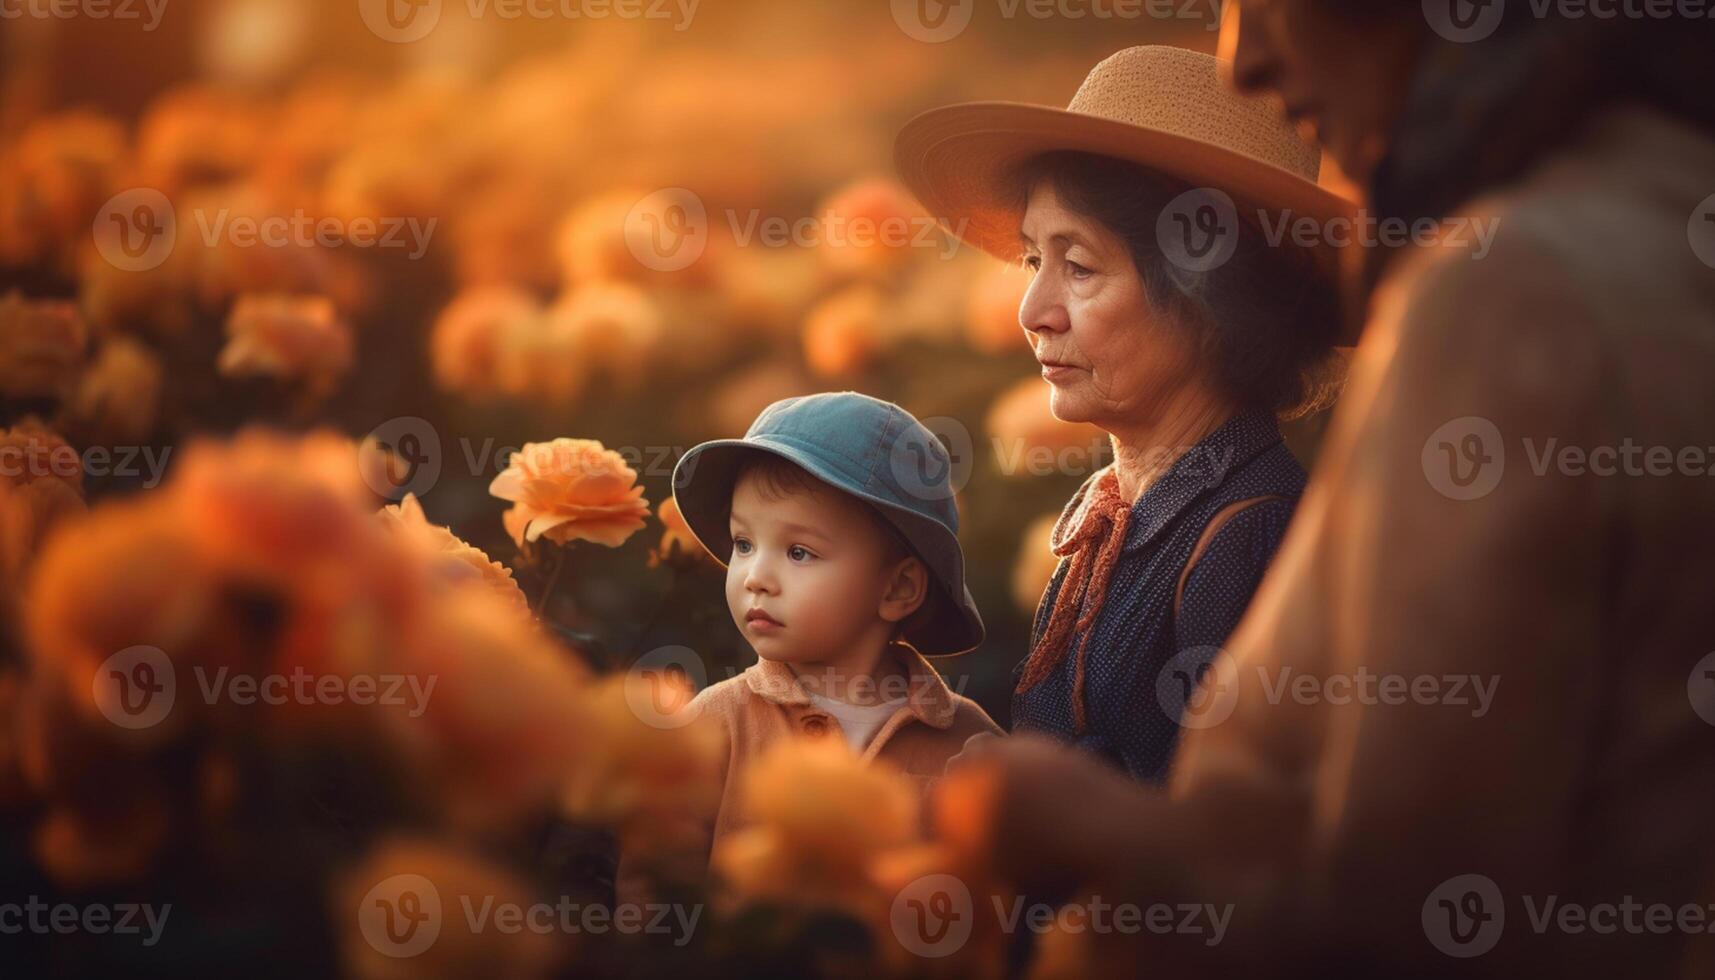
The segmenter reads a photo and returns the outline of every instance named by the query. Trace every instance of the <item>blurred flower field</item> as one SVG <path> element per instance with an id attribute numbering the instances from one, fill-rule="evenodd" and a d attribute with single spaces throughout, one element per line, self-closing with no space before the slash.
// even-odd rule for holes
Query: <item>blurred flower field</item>
<path id="1" fill-rule="evenodd" d="M 740 435 L 763 406 L 790 395 L 851 388 L 900 402 L 955 449 L 963 543 L 990 642 L 942 669 L 1001 722 L 1036 600 L 1052 569 L 1045 520 L 1106 457 L 1101 432 L 1055 421 L 1016 319 L 1024 276 L 951 241 L 890 177 L 891 134 L 917 110 L 966 97 L 1064 102 L 1090 64 L 1113 49 L 1155 38 L 1206 46 L 1213 36 L 1191 28 L 1009 25 L 947 45 L 919 44 L 877 5 L 710 3 L 690 28 L 613 22 L 542 25 L 449 20 L 415 48 L 371 38 L 349 4 L 242 2 L 175 5 L 154 34 L 115 43 L 116 23 L 6 24 L 0 184 L 0 807 L 7 830 L 0 875 L 26 892 L 87 902 L 155 899 L 175 907 L 159 955 L 88 936 L 30 950 L 67 974 L 224 974 L 239 949 L 270 949 L 260 975 L 434 976 L 765 972 L 1001 975 L 1006 937 L 979 934 L 948 960 L 914 958 L 891 938 L 890 906 L 902 883 L 932 872 L 983 882 L 980 781 L 951 786 L 926 816 L 913 785 L 820 744 L 789 748 L 749 775 L 754 828 L 717 853 L 711 886 L 684 872 L 685 818 L 719 793 L 720 743 L 705 727 L 661 720 L 690 693 L 683 679 L 627 669 L 661 649 L 689 649 L 708 683 L 753 660 L 723 606 L 720 570 L 691 538 L 670 499 L 673 462 L 699 440 Z M 657 894 L 705 916 L 688 939 L 464 931 L 455 914 L 423 955 L 398 960 L 358 912 L 401 875 L 521 905 L 556 895 L 612 903 L 614 853 L 645 854 Z M 1078 946 L 1051 936 L 1035 969 L 1076 971 Z M 244 678 L 276 677 L 292 694 L 241 693 Z"/>

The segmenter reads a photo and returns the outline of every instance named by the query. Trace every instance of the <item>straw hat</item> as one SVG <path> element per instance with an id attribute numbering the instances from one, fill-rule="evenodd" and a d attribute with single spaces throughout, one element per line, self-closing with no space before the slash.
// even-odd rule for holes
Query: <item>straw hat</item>
<path id="1" fill-rule="evenodd" d="M 966 103 L 926 111 L 908 122 L 897 137 L 895 159 L 899 174 L 927 208 L 943 222 L 964 222 L 958 233 L 963 240 L 1009 262 L 1022 258 L 1018 203 L 1005 198 L 1003 181 L 1009 169 L 1038 154 L 1053 151 L 1081 151 L 1128 160 L 1188 183 L 1226 192 L 1244 215 L 1260 209 L 1318 220 L 1355 216 L 1356 204 L 1316 184 L 1321 156 L 1286 123 L 1277 99 L 1245 97 L 1232 92 L 1221 79 L 1221 60 L 1207 54 L 1168 46 L 1139 46 L 1123 50 L 1102 61 L 1089 74 L 1066 109 L 1011 102 Z M 1335 249 L 1324 245 L 1315 249 L 1331 259 Z"/>

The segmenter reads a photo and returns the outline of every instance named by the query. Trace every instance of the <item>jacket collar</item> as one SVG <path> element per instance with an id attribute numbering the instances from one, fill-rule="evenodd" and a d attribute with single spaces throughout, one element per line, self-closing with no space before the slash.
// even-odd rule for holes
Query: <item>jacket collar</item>
<path id="1" fill-rule="evenodd" d="M 890 652 L 907 672 L 907 704 L 903 710 L 931 727 L 944 730 L 952 725 L 956 711 L 952 693 L 940 675 L 919 652 L 908 646 L 897 644 L 889 648 Z M 762 698 L 778 705 L 790 707 L 809 707 L 814 702 L 791 667 L 787 663 L 760 658 L 743 675 L 749 688 Z"/>
<path id="2" fill-rule="evenodd" d="M 1128 553 L 1144 547 L 1196 500 L 1215 490 L 1253 458 L 1282 440 L 1276 419 L 1267 412 L 1251 412 L 1235 415 L 1199 442 L 1177 460 L 1170 470 L 1152 485 L 1132 507 L 1123 551 Z M 1114 479 L 1111 463 L 1088 478 L 1066 506 L 1066 513 L 1075 512 L 1099 480 Z"/>

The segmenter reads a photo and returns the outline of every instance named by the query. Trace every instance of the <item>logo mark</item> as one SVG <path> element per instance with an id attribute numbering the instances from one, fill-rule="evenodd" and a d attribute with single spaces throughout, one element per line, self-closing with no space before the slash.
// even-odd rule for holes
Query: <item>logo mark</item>
<path id="1" fill-rule="evenodd" d="M 895 22 L 907 36 L 922 43 L 944 43 L 962 34 L 971 21 L 975 6 L 974 0 L 892 0 L 891 9 Z"/>
<path id="2" fill-rule="evenodd" d="M 399 499 L 409 492 L 423 498 L 436 485 L 441 472 L 441 444 L 437 431 L 431 423 L 421 417 L 407 416 L 387 420 L 370 431 L 359 447 L 359 468 L 365 482 L 373 492 L 384 499 Z"/>
<path id="3" fill-rule="evenodd" d="M 701 657 L 691 647 L 670 645 L 652 650 L 640 657 L 632 666 L 624 690 L 628 705 L 636 717 L 652 727 L 663 729 L 673 729 L 686 726 L 695 720 L 696 713 L 684 709 L 690 697 L 707 686 L 707 669 Z"/>
<path id="4" fill-rule="evenodd" d="M 914 879 L 897 894 L 890 909 L 890 922 L 895 936 L 903 947 L 918 956 L 926 958 L 941 958 L 955 953 L 969 941 L 974 924 L 974 906 L 969 889 L 958 877 L 948 874 L 931 874 Z"/>
<path id="5" fill-rule="evenodd" d="M 1504 902 L 1499 888 L 1494 881 L 1483 875 L 1465 874 L 1445 881 L 1427 896 L 1422 909 L 1422 921 L 1426 937 L 1441 952 L 1451 957 L 1463 959 L 1480 956 L 1490 951 L 1498 942 L 1504 929 L 1505 913 Z"/>
<path id="6" fill-rule="evenodd" d="M 176 217 L 173 207 L 164 194 L 152 188 L 135 188 L 117 194 L 102 206 L 92 226 L 97 252 L 112 266 L 126 272 L 141 272 L 158 268 L 169 258 L 176 244 Z"/>
<path id="7" fill-rule="evenodd" d="M 383 955 L 395 958 L 411 958 L 428 950 L 438 938 L 442 922 L 441 898 L 433 883 L 423 876 L 415 874 L 398 874 L 385 879 L 370 889 L 363 898 L 358 913 L 360 931 L 371 947 Z"/>
<path id="8" fill-rule="evenodd" d="M 409 43 L 423 39 L 437 26 L 441 16 L 443 0 L 358 0 L 360 16 L 371 32 L 381 39 L 393 43 Z"/>
<path id="9" fill-rule="evenodd" d="M 92 683 L 92 694 L 96 706 L 107 719 L 121 728 L 137 730 L 153 727 L 165 719 L 171 711 L 176 698 L 176 678 L 173 662 L 160 647 L 137 645 L 120 651 L 107 658 L 97 670 Z"/>
<path id="10" fill-rule="evenodd" d="M 1504 0 L 1422 0 L 1422 9 L 1429 26 L 1444 39 L 1457 43 L 1469 43 L 1482 40 L 1493 34 L 1500 24 L 1504 14 Z"/>
<path id="11" fill-rule="evenodd" d="M 1715 653 L 1710 653 L 1701 660 L 1692 671 L 1687 683 L 1687 692 L 1694 711 L 1708 724 L 1715 725 Z"/>
<path id="12" fill-rule="evenodd" d="M 1694 210 L 1687 229 L 1688 240 L 1693 251 L 1700 261 L 1711 268 L 1715 268 L 1715 194 L 1703 200 Z"/>
<path id="13" fill-rule="evenodd" d="M 1238 696 L 1237 669 L 1219 646 L 1197 646 L 1182 650 L 1166 663 L 1158 675 L 1156 690 L 1158 702 L 1165 714 L 1187 730 L 1213 728 L 1228 719 L 1235 709 Z"/>
<path id="14" fill-rule="evenodd" d="M 1499 429 L 1488 419 L 1476 416 L 1467 416 L 1449 421 L 1435 430 L 1425 442 L 1421 455 L 1421 465 L 1430 485 L 1438 492 L 1451 499 L 1465 501 L 1481 498 L 1492 492 L 1499 483 L 1505 469 L 1505 447 Z"/>
<path id="15" fill-rule="evenodd" d="M 975 461 L 975 447 L 969 430 L 957 418 L 938 416 L 921 420 L 922 425 L 905 428 L 895 440 L 890 452 L 889 465 L 894 478 L 904 493 L 916 499 L 930 501 L 951 499 L 970 481 Z"/>
<path id="16" fill-rule="evenodd" d="M 689 267 L 701 257 L 708 244 L 709 223 L 706 206 L 698 195 L 686 188 L 668 188 L 651 193 L 632 207 L 625 220 L 624 235 L 627 246 L 635 259 L 646 268 L 661 272 L 676 272 Z"/>
<path id="17" fill-rule="evenodd" d="M 1236 251 L 1238 242 L 1238 213 L 1234 202 L 1225 192 L 1211 188 L 1194 188 L 1175 197 L 1158 217 L 1156 232 L 1158 245 L 1170 262 L 1188 272 L 1209 272 L 1225 264 Z"/>

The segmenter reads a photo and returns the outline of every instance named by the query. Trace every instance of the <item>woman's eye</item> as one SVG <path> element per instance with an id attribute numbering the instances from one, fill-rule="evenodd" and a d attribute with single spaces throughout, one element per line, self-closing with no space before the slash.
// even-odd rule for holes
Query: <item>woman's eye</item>
<path id="1" fill-rule="evenodd" d="M 803 547 L 795 545 L 788 549 L 788 556 L 791 560 L 798 561 L 808 560 L 814 555 Z"/>
<path id="2" fill-rule="evenodd" d="M 1074 262 L 1068 261 L 1068 266 L 1070 271 L 1074 278 L 1083 279 L 1093 274 L 1093 270 L 1078 263 Z"/>
<path id="3" fill-rule="evenodd" d="M 1041 264 L 1041 260 L 1039 256 L 1026 256 L 1023 260 L 1023 265 L 1032 272 L 1039 271 Z"/>

